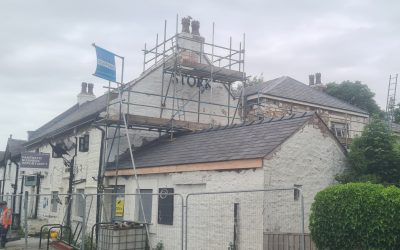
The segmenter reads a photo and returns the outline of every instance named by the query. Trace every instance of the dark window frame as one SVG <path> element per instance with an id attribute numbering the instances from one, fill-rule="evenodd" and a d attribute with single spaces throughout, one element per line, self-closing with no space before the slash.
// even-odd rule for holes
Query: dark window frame
<path id="1" fill-rule="evenodd" d="M 60 155 L 54 152 L 54 150 L 52 150 L 52 158 L 62 158 L 62 154 L 60 154 Z M 59 142 L 54 146 L 61 148 L 63 145 L 63 144 Z"/>
<path id="2" fill-rule="evenodd" d="M 174 188 L 159 188 L 158 203 L 158 221 L 157 219 L 158 224 L 165 225 L 173 225 L 174 209 Z"/>
<path id="3" fill-rule="evenodd" d="M 90 139 L 89 134 L 84 134 L 83 136 L 79 137 L 79 152 L 88 152 L 89 150 L 89 145 Z"/>

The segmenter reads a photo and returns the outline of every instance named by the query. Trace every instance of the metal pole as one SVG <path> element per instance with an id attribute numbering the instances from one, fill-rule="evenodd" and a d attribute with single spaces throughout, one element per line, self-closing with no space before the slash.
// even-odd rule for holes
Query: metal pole
<path id="1" fill-rule="evenodd" d="M 301 236 L 301 250 L 305 250 L 305 235 L 304 216 L 304 200 L 303 193 L 301 189 L 299 189 L 301 196 L 301 231 L 302 235 Z"/>
<path id="2" fill-rule="evenodd" d="M 25 241 L 25 247 L 27 250 L 28 238 L 28 221 L 27 216 L 28 218 L 28 201 L 29 195 L 28 197 L 28 193 L 26 190 L 24 197 L 24 215 L 25 213 L 24 220 L 24 225 Z"/>
<path id="3" fill-rule="evenodd" d="M 162 118 L 163 110 L 163 100 L 164 90 L 165 70 L 165 58 L 166 40 L 166 34 L 167 22 L 165 19 L 164 26 L 164 34 L 163 51 L 163 57 L 162 55 L 163 65 L 162 75 L 161 86 L 161 92 L 160 109 L 160 118 Z M 178 37 L 174 38 L 177 39 L 177 38 Z"/>
<path id="4" fill-rule="evenodd" d="M 39 192 L 40 194 L 41 179 L 40 181 L 41 175 L 40 173 L 37 174 L 36 187 L 36 191 L 35 204 L 35 208 L 33 218 L 36 219 L 37 219 L 38 212 L 40 199 Z"/>
<path id="5" fill-rule="evenodd" d="M 136 167 L 132 151 L 132 147 L 129 136 L 128 131 L 128 127 L 125 115 L 123 115 L 123 119 L 125 127 L 125 130 L 127 138 L 129 151 L 132 165 L 133 166 L 134 174 L 137 186 L 137 190 L 139 197 L 139 202 L 141 207 L 143 218 L 147 218 L 145 216 L 143 204 L 141 195 L 140 190 L 140 186 L 138 176 L 136 171 Z M 145 223 L 147 238 L 150 239 L 149 230 L 148 227 L 147 223 Z M 149 244 L 151 250 L 151 244 L 149 239 L 148 245 Z M 122 103 L 122 99 L 120 99 L 121 105 Z"/>
<path id="6" fill-rule="evenodd" d="M 85 245 L 86 231 L 86 223 L 87 225 L 86 216 L 86 198 L 87 198 L 85 194 L 77 194 L 80 195 L 83 197 L 83 201 L 84 205 L 83 208 L 82 225 L 81 243 L 81 248 L 79 249 L 83 250 L 85 249 Z"/>
<path id="7" fill-rule="evenodd" d="M 245 32 L 243 35 L 243 79 L 246 79 L 245 66 L 245 39 L 246 41 L 245 36 Z"/>
<path id="8" fill-rule="evenodd" d="M 155 52 L 156 50 L 155 60 L 155 64 L 157 64 L 158 54 L 158 32 L 156 35 L 156 45 Z"/>
<path id="9" fill-rule="evenodd" d="M 146 68 L 145 69 L 146 61 L 146 55 L 147 51 L 146 46 L 146 42 L 144 45 L 144 55 L 143 68 L 143 72 L 144 72 Z"/>
<path id="10" fill-rule="evenodd" d="M 228 115 L 228 126 L 230 122 L 230 107 L 231 91 L 231 84 L 229 84 L 228 91 L 228 113 L 227 111 Z"/>
<path id="11" fill-rule="evenodd" d="M 232 37 L 230 37 L 230 41 L 229 52 L 229 69 L 231 69 L 231 64 L 232 50 Z"/>
<path id="12" fill-rule="evenodd" d="M 121 118 L 123 112 L 122 107 L 123 103 L 122 102 L 123 86 L 124 68 L 124 57 L 121 57 L 122 63 L 121 80 L 118 93 L 120 102 L 119 105 L 119 115 L 118 128 L 118 132 L 117 149 L 115 163 L 116 161 L 116 173 L 114 189 L 115 195 L 117 192 L 118 180 L 119 160 L 120 147 L 121 133 L 121 124 L 120 124 L 122 119 Z M 126 136 L 129 138 L 129 134 L 127 132 Z M 145 43 L 145 47 L 146 49 L 146 45 Z M 128 93 L 129 95 L 129 90 Z"/>

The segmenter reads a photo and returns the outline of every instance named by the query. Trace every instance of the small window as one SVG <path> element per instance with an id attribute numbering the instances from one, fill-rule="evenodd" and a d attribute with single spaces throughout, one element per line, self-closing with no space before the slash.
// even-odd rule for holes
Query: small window
<path id="1" fill-rule="evenodd" d="M 150 224 L 151 223 L 152 205 L 152 189 L 140 189 L 140 196 L 136 195 L 136 205 L 137 217 L 139 222 L 149 223 Z M 141 196 L 142 202 L 142 206 L 140 203 L 140 198 Z M 142 208 L 143 205 L 143 211 Z M 144 213 L 144 218 L 143 216 Z"/>
<path id="2" fill-rule="evenodd" d="M 76 193 L 78 194 L 74 196 L 75 200 L 75 212 L 76 216 L 83 217 L 84 215 L 84 211 L 85 201 L 81 194 L 84 194 L 84 189 L 77 189 Z"/>
<path id="3" fill-rule="evenodd" d="M 331 125 L 331 129 L 334 134 L 338 137 L 347 137 L 348 133 L 348 127 L 346 123 L 342 123 L 332 122 Z"/>
<path id="4" fill-rule="evenodd" d="M 58 194 L 60 193 L 58 191 L 54 191 L 52 192 L 51 201 L 51 212 L 52 212 L 56 213 L 58 210 L 58 204 L 61 203 L 61 199 L 60 201 Z"/>
<path id="5" fill-rule="evenodd" d="M 88 152 L 89 150 L 89 134 L 85 134 L 84 136 L 80 137 L 79 138 L 79 151 L 82 152 Z"/>
<path id="6" fill-rule="evenodd" d="M 173 225 L 173 220 L 174 200 L 174 189 L 172 188 L 160 188 L 159 190 L 158 203 L 158 224 L 171 225 Z"/>
<path id="7" fill-rule="evenodd" d="M 294 187 L 294 201 L 298 201 L 300 196 L 300 190 L 302 187 L 302 185 L 299 185 L 295 184 Z"/>
<path id="8" fill-rule="evenodd" d="M 61 158 L 62 156 L 62 154 L 57 154 L 53 149 L 52 153 L 52 157 L 55 158 Z M 59 148 L 63 148 L 63 144 L 61 143 L 56 143 L 55 147 Z"/>

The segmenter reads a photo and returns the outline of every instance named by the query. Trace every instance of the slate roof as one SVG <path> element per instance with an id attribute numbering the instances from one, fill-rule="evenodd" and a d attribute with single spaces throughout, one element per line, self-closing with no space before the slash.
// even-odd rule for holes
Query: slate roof
<path id="1" fill-rule="evenodd" d="M 265 120 L 248 123 L 208 129 L 192 133 L 179 135 L 171 141 L 167 138 L 160 138 L 141 148 L 134 153 L 135 163 L 138 168 L 145 167 L 198 163 L 213 162 L 232 160 L 261 158 L 266 156 L 285 141 L 308 121 L 316 115 L 314 112 L 308 112 L 279 118 L 270 118 Z M 131 168 L 130 156 L 127 152 L 120 156 L 120 169 L 127 168 Z M 108 170 L 114 169 L 115 165 L 113 163 L 108 165 Z"/>
<path id="2" fill-rule="evenodd" d="M 4 162 L 5 151 L 4 153 L 4 151 L 0 151 L 0 166 L 3 166 Z"/>
<path id="3" fill-rule="evenodd" d="M 14 138 L 9 138 L 7 143 L 6 150 L 4 158 L 14 158 L 20 156 L 21 153 L 26 151 L 24 144 L 28 141 L 23 140 L 13 139 Z"/>
<path id="4" fill-rule="evenodd" d="M 329 107 L 351 111 L 366 114 L 368 114 L 368 112 L 355 106 L 329 95 L 321 91 L 315 89 L 288 76 L 284 76 L 279 78 L 278 78 L 262 83 L 247 87 L 245 90 L 245 95 L 247 96 L 255 94 L 260 93 L 292 100 L 300 101 Z"/>
<path id="5" fill-rule="evenodd" d="M 85 122 L 93 120 L 97 117 L 99 113 L 105 110 L 107 105 L 107 95 L 105 94 L 91 101 L 86 102 L 81 105 L 76 104 L 44 125 L 35 131 L 32 131 L 29 138 L 28 145 L 30 145 L 40 140 L 40 139 L 54 135 L 54 134 L 63 132 L 73 127 L 73 126 L 81 124 Z"/>

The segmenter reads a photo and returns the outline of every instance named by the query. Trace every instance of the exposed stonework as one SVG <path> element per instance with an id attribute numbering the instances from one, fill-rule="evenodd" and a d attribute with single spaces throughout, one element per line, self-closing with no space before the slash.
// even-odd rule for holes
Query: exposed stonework
<path id="1" fill-rule="evenodd" d="M 281 117 L 281 116 L 310 111 L 316 111 L 329 128 L 333 130 L 334 134 L 336 134 L 341 142 L 348 145 L 355 136 L 360 136 L 365 125 L 368 124 L 369 118 L 365 116 L 358 115 L 353 112 L 340 111 L 336 111 L 325 108 L 313 106 L 314 105 L 306 105 L 293 102 L 269 98 L 259 98 L 257 104 L 257 99 L 255 99 L 248 101 L 247 114 L 247 119 L 252 120 L 257 120 L 264 117 Z M 335 124 L 342 124 L 348 128 L 342 132 L 338 130 L 336 131 L 334 127 Z"/>

